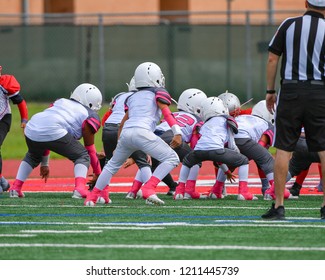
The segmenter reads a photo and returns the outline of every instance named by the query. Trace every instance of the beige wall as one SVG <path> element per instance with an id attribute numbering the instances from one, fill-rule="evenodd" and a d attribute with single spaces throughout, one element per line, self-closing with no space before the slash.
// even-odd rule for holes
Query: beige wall
<path id="1" fill-rule="evenodd" d="M 42 0 L 29 0 L 29 10 L 31 14 L 42 14 L 44 10 L 44 1 Z"/>
<path id="2" fill-rule="evenodd" d="M 159 10 L 159 0 L 117 0 L 75 0 L 75 13 L 100 13 L 98 12 L 107 13 L 123 13 L 142 12 L 146 11 L 147 12 L 153 12 Z"/>
<path id="3" fill-rule="evenodd" d="M 21 13 L 22 9 L 22 1 L 20 0 L 0 0 L 0 14 L 14 14 Z M 37 14 L 43 13 L 43 0 L 30 0 L 28 1 L 29 11 L 30 13 Z"/>
<path id="4" fill-rule="evenodd" d="M 143 12 L 155 12 L 159 10 L 160 6 L 160 0 L 74 0 L 74 5 L 75 13 L 120 13 Z M 227 8 L 227 0 L 188 0 L 189 4 L 189 9 L 193 11 L 225 11 Z M 268 0 L 232 0 L 231 5 L 232 10 L 264 10 L 268 8 Z M 20 13 L 22 0 L 0 0 L 0 14 L 11 13 Z M 274 7 L 276 10 L 287 9 L 304 9 L 304 0 L 274 0 Z M 34 13 L 38 14 L 43 12 L 44 0 L 28 0 L 28 4 L 30 9 L 30 13 Z"/>
<path id="5" fill-rule="evenodd" d="M 130 13 L 157 12 L 159 9 L 159 0 L 118 0 L 120 1 L 112 0 L 98 0 L 94 1 L 84 0 L 75 0 L 75 13 L 79 14 L 90 13 L 106 13 L 111 14 Z M 135 23 L 141 23 L 142 20 L 149 23 L 153 22 L 157 22 L 160 18 L 157 16 L 144 16 L 140 17 L 138 16 L 136 17 L 128 17 L 128 21 Z M 111 24 L 125 22 L 125 17 L 114 16 L 116 17 L 104 17 L 104 24 Z M 83 23 L 81 18 L 77 22 Z"/>
<path id="6" fill-rule="evenodd" d="M 104 13 L 102 14 L 121 13 L 155 13 L 159 11 L 161 6 L 166 10 L 166 6 L 170 5 L 176 7 L 175 2 L 168 0 L 163 5 L 159 2 L 165 0 L 73 0 L 73 12 L 77 14 L 85 14 L 89 13 L 93 14 Z M 223 11 L 227 11 L 227 0 L 187 0 L 189 11 L 196 12 Z M 268 0 L 231 0 L 231 11 L 264 11 L 268 9 Z M 274 0 L 274 10 L 297 10 L 304 11 L 304 0 Z M 22 0 L 0 0 L 0 14 L 19 14 L 22 10 Z M 225 22 L 227 18 L 226 15 L 192 15 L 189 21 L 196 22 Z M 28 0 L 29 14 L 33 15 L 38 15 L 44 13 L 44 2 L 47 0 Z M 128 18 L 137 23 L 142 21 L 158 21 L 158 16 L 146 16 L 138 17 L 134 16 Z M 121 17 L 106 17 L 103 23 L 123 23 L 124 19 Z M 245 15 L 233 15 L 231 19 L 233 23 L 245 20 Z M 265 21 L 266 14 L 255 14 L 253 19 L 258 20 Z M 290 14 L 279 14 L 276 19 L 280 20 L 288 16 L 293 16 Z M 53 1 L 58 5 L 61 1 Z M 82 22 L 78 20 L 76 22 Z"/>
<path id="7" fill-rule="evenodd" d="M 0 0 L 0 8 L 1 6 L 0 13 L 2 14 L 6 14 L 19 13 L 21 10 L 21 6 L 20 1 L 14 0 Z"/>
<path id="8" fill-rule="evenodd" d="M 251 19 L 258 23 L 260 21 L 265 21 L 265 13 L 259 13 L 259 11 L 263 11 L 268 10 L 269 6 L 269 0 L 232 0 L 230 4 L 231 11 L 255 11 L 251 15 Z M 190 0 L 190 11 L 221 11 L 225 12 L 228 8 L 228 0 Z M 274 0 L 273 5 L 273 10 L 295 10 L 304 11 L 305 5 L 305 0 Z M 191 19 L 193 21 L 204 21 L 215 20 L 216 16 L 192 16 Z M 235 14 L 230 18 L 233 23 L 245 21 L 245 14 L 237 15 Z M 289 16 L 293 16 L 292 12 L 289 14 L 280 14 L 276 16 L 276 19 L 281 20 Z M 226 21 L 226 15 L 222 16 L 218 16 L 218 19 L 223 22 Z M 300 12 L 294 15 L 301 14 Z"/>

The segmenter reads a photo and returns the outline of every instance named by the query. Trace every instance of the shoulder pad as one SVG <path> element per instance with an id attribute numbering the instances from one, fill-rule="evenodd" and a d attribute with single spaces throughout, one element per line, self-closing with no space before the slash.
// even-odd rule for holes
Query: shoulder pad
<path id="1" fill-rule="evenodd" d="M 159 88 L 155 90 L 155 95 L 156 101 L 158 101 L 162 103 L 167 105 L 171 105 L 172 101 L 170 94 L 164 89 L 163 88 Z"/>
<path id="2" fill-rule="evenodd" d="M 235 134 L 239 133 L 238 132 L 238 125 L 235 119 L 236 118 L 234 118 L 231 116 L 227 116 L 227 123 L 228 127 L 230 127 L 234 133 Z"/>
<path id="3" fill-rule="evenodd" d="M 99 115 L 95 112 L 90 112 L 90 114 L 86 121 L 92 128 L 95 133 L 98 131 L 101 126 L 101 123 Z"/>
<path id="4" fill-rule="evenodd" d="M 20 89 L 20 85 L 16 79 L 13 75 L 1 75 L 1 83 L 0 83 L 2 87 L 5 91 L 5 93 L 9 95 L 9 96 L 12 95 L 19 93 Z"/>
<path id="5" fill-rule="evenodd" d="M 268 137 L 271 144 L 273 143 L 274 135 L 274 129 L 270 128 L 268 129 L 262 134 L 265 135 Z"/>
<path id="6" fill-rule="evenodd" d="M 121 92 L 117 94 L 112 98 L 111 103 L 111 104 L 115 103 L 117 98 L 122 95 L 126 93 L 127 92 Z"/>
<path id="7" fill-rule="evenodd" d="M 127 103 L 129 98 L 137 92 L 136 90 L 135 92 L 134 92 L 127 97 L 124 102 L 124 111 L 127 112 L 128 111 L 128 107 Z"/>

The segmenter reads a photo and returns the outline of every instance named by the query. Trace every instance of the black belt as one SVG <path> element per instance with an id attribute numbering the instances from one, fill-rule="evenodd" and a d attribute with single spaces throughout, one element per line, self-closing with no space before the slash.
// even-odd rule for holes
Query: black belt
<path id="1" fill-rule="evenodd" d="M 121 125 L 119 124 L 109 123 L 105 123 L 105 127 L 117 127 Z"/>
<path id="2" fill-rule="evenodd" d="M 325 81 L 321 80 L 289 80 L 283 79 L 282 82 L 282 84 L 304 84 L 308 83 L 306 84 L 317 85 L 325 85 Z"/>

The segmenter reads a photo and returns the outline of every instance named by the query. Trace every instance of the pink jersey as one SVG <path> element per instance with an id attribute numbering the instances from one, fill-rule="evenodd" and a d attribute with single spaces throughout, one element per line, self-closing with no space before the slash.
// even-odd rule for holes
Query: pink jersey
<path id="1" fill-rule="evenodd" d="M 191 140 L 192 136 L 197 132 L 198 132 L 199 128 L 202 124 L 202 122 L 199 118 L 192 114 L 182 111 L 177 111 L 179 112 L 174 112 L 173 115 L 175 118 L 178 125 L 180 126 L 182 134 L 182 140 L 188 144 Z M 166 121 L 162 120 L 161 124 L 158 125 L 156 130 L 159 131 L 165 131 L 170 130 L 170 127 Z"/>

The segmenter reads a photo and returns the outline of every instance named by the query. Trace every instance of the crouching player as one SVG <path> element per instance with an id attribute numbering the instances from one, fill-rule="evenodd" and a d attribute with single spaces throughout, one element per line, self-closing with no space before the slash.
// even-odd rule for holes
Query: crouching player
<path id="1" fill-rule="evenodd" d="M 237 167 L 242 166 L 248 170 L 248 158 L 238 152 L 234 140 L 234 134 L 237 130 L 236 124 L 228 114 L 228 110 L 225 106 L 222 100 L 217 97 L 210 97 L 202 102 L 200 111 L 201 117 L 204 123 L 200 131 L 201 136 L 196 145 L 193 151 L 192 151 L 186 156 L 182 162 L 182 165 L 179 176 L 179 184 L 174 195 L 174 199 L 177 199 L 177 195 L 182 193 L 185 188 L 185 184 L 190 172 L 190 170 L 193 166 L 202 162 L 203 161 L 212 161 L 215 163 L 223 163 L 221 169 L 227 174 L 229 179 L 232 179 L 231 173 L 227 166 Z M 226 145 L 229 148 L 225 148 Z"/>
<path id="2" fill-rule="evenodd" d="M 52 106 L 39 113 L 35 114 L 26 125 L 25 131 L 25 137 L 28 148 L 28 151 L 20 165 L 14 182 L 10 189 L 10 197 L 24 197 L 22 190 L 23 184 L 34 168 L 41 164 L 40 170 L 40 174 L 46 181 L 49 176 L 49 151 L 55 152 L 69 159 L 74 162 L 74 166 L 75 186 L 72 198 L 86 198 L 88 190 L 86 186 L 87 173 L 90 163 L 93 169 L 93 180 L 96 180 L 101 171 L 94 144 L 94 140 L 95 134 L 100 127 L 100 119 L 97 112 L 101 107 L 102 101 L 102 95 L 98 88 L 91 84 L 85 83 L 78 86 L 72 93 L 69 99 L 61 98 L 55 101 Z M 84 141 L 84 146 L 79 141 L 82 137 Z"/>
<path id="3" fill-rule="evenodd" d="M 121 122 L 119 139 L 113 156 L 106 164 L 93 189 L 87 197 L 84 203 L 85 206 L 94 206 L 101 194 L 101 191 L 109 184 L 112 177 L 120 168 L 128 157 L 135 151 L 140 150 L 154 158 L 156 158 L 160 163 L 153 173 L 149 180 L 139 190 L 138 195 L 145 199 L 147 204 L 155 204 L 160 205 L 165 203 L 157 195 L 155 190 L 159 182 L 173 169 L 179 164 L 179 159 L 176 153 L 172 148 L 178 147 L 182 142 L 181 133 L 180 128 L 172 114 L 169 108 L 171 101 L 171 97 L 164 87 L 165 83 L 164 76 L 159 66 L 151 62 L 146 62 L 139 65 L 136 69 L 134 75 L 135 81 L 135 85 L 138 91 L 129 96 L 125 102 L 127 110 L 124 117 Z M 169 145 L 154 133 L 157 123 L 160 119 L 162 114 L 173 131 L 174 137 Z M 107 201 L 108 197 L 103 198 Z"/>

